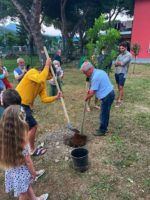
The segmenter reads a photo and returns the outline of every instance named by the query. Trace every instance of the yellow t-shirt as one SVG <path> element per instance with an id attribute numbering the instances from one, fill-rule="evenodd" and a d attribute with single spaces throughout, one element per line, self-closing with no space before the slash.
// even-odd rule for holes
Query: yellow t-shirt
<path id="1" fill-rule="evenodd" d="M 38 94 L 40 97 L 42 102 L 47 103 L 48 103 L 52 102 L 56 100 L 56 96 L 49 96 L 47 95 L 46 86 L 46 81 L 48 77 L 49 73 L 49 69 L 46 67 L 45 67 L 42 72 L 37 71 L 39 70 L 33 69 L 29 70 L 25 75 L 21 81 L 17 86 L 16 89 L 20 95 L 22 100 L 22 104 L 27 105 L 33 105 L 34 101 Z M 50 78 L 52 78 L 51 76 Z"/>

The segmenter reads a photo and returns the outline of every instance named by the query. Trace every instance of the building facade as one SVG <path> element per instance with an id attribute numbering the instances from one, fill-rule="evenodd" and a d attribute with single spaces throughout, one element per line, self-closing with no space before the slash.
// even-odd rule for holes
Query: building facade
<path id="1" fill-rule="evenodd" d="M 146 61 L 150 62 L 150 0 L 135 0 L 134 15 L 133 25 L 132 29 L 131 46 L 135 43 L 137 43 L 141 46 L 141 50 L 138 56 L 138 59 L 144 60 L 148 60 Z"/>

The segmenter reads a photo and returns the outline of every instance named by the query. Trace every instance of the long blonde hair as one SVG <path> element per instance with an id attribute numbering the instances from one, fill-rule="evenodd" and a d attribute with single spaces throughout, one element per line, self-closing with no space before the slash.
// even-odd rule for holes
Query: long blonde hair
<path id="1" fill-rule="evenodd" d="M 26 122 L 25 119 L 25 114 L 24 112 L 19 105 L 11 105 L 6 109 L 0 122 L 0 166 L 4 168 L 6 168 L 18 166 L 24 163 L 24 157 L 22 153 L 24 146 L 26 142 L 27 136 L 28 127 Z"/>

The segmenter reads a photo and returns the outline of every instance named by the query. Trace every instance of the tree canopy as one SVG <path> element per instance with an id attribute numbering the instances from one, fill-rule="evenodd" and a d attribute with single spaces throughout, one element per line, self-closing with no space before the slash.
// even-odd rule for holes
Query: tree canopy
<path id="1" fill-rule="evenodd" d="M 65 52 L 69 52 L 68 49 L 71 48 L 71 43 L 72 39 L 77 32 L 80 36 L 82 44 L 83 43 L 82 39 L 84 39 L 85 34 L 88 29 L 93 26 L 95 18 L 98 18 L 101 14 L 105 14 L 111 26 L 111 21 L 116 19 L 117 15 L 122 12 L 128 14 L 133 15 L 134 5 L 134 0 L 90 0 L 55 0 L 51 1 L 47 0 L 30 0 L 26 1 L 18 0 L 0 0 L 0 10 L 1 14 L 0 19 L 2 19 L 8 16 L 15 18 L 16 16 L 20 19 L 26 30 L 33 38 L 38 51 L 39 56 L 42 57 L 41 51 L 43 44 L 41 33 L 41 23 L 43 22 L 47 25 L 53 24 L 55 27 L 60 29 L 62 33 L 63 41 Z M 80 45 L 83 46 L 83 44 Z"/>

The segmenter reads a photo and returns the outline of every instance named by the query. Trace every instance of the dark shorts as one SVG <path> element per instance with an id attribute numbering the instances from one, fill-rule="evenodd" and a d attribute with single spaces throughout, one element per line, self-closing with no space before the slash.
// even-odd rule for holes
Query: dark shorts
<path id="1" fill-rule="evenodd" d="M 32 114 L 32 111 L 29 106 L 22 104 L 22 108 L 23 107 L 26 114 L 26 122 L 28 123 L 29 129 L 29 130 L 38 124 L 37 123 L 37 122 L 34 118 Z"/>
<path id="2" fill-rule="evenodd" d="M 116 82 L 119 86 L 124 86 L 126 78 L 124 78 L 124 74 L 122 73 L 118 74 L 115 74 L 115 78 Z"/>

